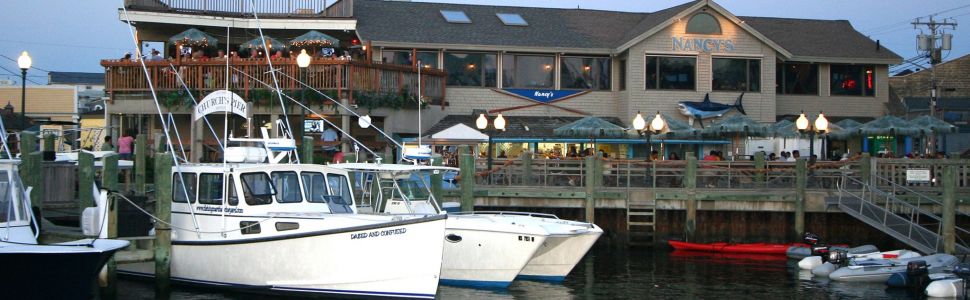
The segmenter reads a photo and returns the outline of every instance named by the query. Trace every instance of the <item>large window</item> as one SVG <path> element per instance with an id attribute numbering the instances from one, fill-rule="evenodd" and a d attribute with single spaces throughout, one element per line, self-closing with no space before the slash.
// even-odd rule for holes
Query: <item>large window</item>
<path id="1" fill-rule="evenodd" d="M 696 65 L 696 57 L 678 57 L 656 56 L 646 56 L 646 89 L 665 89 L 688 90 L 694 90 L 696 85 L 696 75 L 695 71 Z"/>
<path id="2" fill-rule="evenodd" d="M 874 67 L 870 65 L 831 65 L 831 95 L 838 95 L 874 96 L 875 86 L 875 78 Z"/>
<path id="3" fill-rule="evenodd" d="M 447 85 L 454 86 L 496 87 L 497 67 L 496 54 L 475 53 L 449 52 L 445 52 L 444 57 L 445 70 L 448 72 Z"/>
<path id="4" fill-rule="evenodd" d="M 607 90 L 611 90 L 610 79 L 610 66 L 611 60 L 607 58 L 581 57 L 562 57 L 561 62 L 561 88 L 566 89 L 578 89 Z"/>
<path id="5" fill-rule="evenodd" d="M 417 62 L 419 62 L 421 67 L 439 69 L 438 60 L 438 52 L 428 51 L 417 51 Z"/>
<path id="6" fill-rule="evenodd" d="M 712 89 L 716 91 L 731 91 L 756 92 L 760 90 L 760 60 L 756 59 L 718 58 L 712 58 Z"/>
<path id="7" fill-rule="evenodd" d="M 192 173 L 176 173 L 173 177 L 173 189 L 172 194 L 174 202 L 184 203 L 189 202 L 194 203 L 196 196 L 196 174 Z M 181 179 L 179 178 L 178 174 L 181 174 Z"/>
<path id="8" fill-rule="evenodd" d="M 263 205 L 272 203 L 273 196 L 276 192 L 268 175 L 261 172 L 255 173 L 247 173 L 240 175 L 243 182 L 245 202 L 249 205 Z"/>
<path id="9" fill-rule="evenodd" d="M 325 178 L 323 174 L 318 172 L 302 172 L 301 174 L 303 181 L 305 196 L 308 202 L 315 203 L 327 203 L 329 195 L 330 196 Z"/>
<path id="10" fill-rule="evenodd" d="M 503 86 L 515 88 L 554 88 L 554 56 L 548 56 L 507 54 L 506 54 L 503 58 Z"/>
<path id="11" fill-rule="evenodd" d="M 272 172 L 273 185 L 277 190 L 276 198 L 278 203 L 297 203 L 302 202 L 302 197 L 298 177 L 296 172 L 288 171 L 286 172 Z"/>
<path id="12" fill-rule="evenodd" d="M 382 62 L 386 64 L 407 65 L 412 65 L 411 54 L 411 50 L 381 50 L 382 58 Z"/>
<path id="13" fill-rule="evenodd" d="M 200 204 L 222 205 L 223 183 L 223 175 L 216 173 L 202 173 L 199 178 L 199 198 L 198 200 Z"/>
<path id="14" fill-rule="evenodd" d="M 347 205 L 353 205 L 353 200 L 352 191 L 349 186 L 347 177 L 342 175 L 336 174 L 327 174 L 327 179 L 331 194 L 340 197 L 330 200 L 336 204 Z"/>
<path id="15" fill-rule="evenodd" d="M 818 65 L 805 63 L 778 63 L 776 73 L 776 93 L 781 94 L 818 95 Z"/>

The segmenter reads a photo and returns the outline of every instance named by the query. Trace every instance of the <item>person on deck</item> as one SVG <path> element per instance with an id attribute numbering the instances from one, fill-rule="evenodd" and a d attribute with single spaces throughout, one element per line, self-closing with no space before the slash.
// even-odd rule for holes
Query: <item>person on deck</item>
<path id="1" fill-rule="evenodd" d="M 103 151 L 115 151 L 114 144 L 113 146 L 111 136 L 105 136 L 105 137 L 100 150 Z"/>
<path id="2" fill-rule="evenodd" d="M 133 134 L 129 132 L 128 134 L 124 135 L 118 139 L 118 153 L 120 154 L 119 158 L 122 160 L 132 160 L 133 147 L 132 146 L 134 141 Z"/>

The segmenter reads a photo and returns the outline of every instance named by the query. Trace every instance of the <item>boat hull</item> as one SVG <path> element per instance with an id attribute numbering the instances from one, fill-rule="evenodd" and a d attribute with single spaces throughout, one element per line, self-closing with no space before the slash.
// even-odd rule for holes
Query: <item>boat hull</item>
<path id="1" fill-rule="evenodd" d="M 796 246 L 802 246 L 807 247 L 807 245 L 802 243 L 786 244 L 756 243 L 743 244 L 721 243 L 693 243 L 670 240 L 668 242 L 674 249 L 679 250 L 702 251 L 716 252 L 735 253 L 770 254 L 785 255 L 787 250 L 791 247 Z"/>
<path id="2" fill-rule="evenodd" d="M 518 278 L 532 280 L 550 281 L 559 282 L 563 281 L 575 266 L 584 256 L 602 234 L 604 232 L 597 226 L 593 225 L 589 230 L 581 234 L 567 235 L 558 235 L 550 236 L 535 255 L 528 263 L 519 274 Z"/>
<path id="3" fill-rule="evenodd" d="M 93 295 L 93 287 L 96 283 L 96 278 L 105 264 L 117 250 L 128 246 L 128 241 L 108 240 L 95 240 L 93 246 L 20 245 L 0 247 L 0 264 L 7 270 L 0 273 L 0 288 L 4 289 L 3 298 L 10 299 L 91 299 Z"/>
<path id="4" fill-rule="evenodd" d="M 489 216 L 461 215 L 454 215 L 449 217 L 446 231 L 441 270 L 441 284 L 489 288 L 505 288 L 510 284 L 536 253 L 542 244 L 547 240 L 548 234 L 541 227 L 507 223 L 496 220 Z"/>
<path id="5" fill-rule="evenodd" d="M 193 284 L 245 289 L 256 292 L 274 292 L 359 297 L 367 296 L 380 297 L 433 298 L 436 292 L 441 266 L 442 246 L 446 216 L 431 217 L 279 236 L 253 240 L 215 241 L 173 241 L 171 256 L 171 276 L 174 281 Z M 153 266 L 149 264 L 119 265 L 119 273 L 153 277 Z M 400 251 L 407 251 L 402 258 Z"/>

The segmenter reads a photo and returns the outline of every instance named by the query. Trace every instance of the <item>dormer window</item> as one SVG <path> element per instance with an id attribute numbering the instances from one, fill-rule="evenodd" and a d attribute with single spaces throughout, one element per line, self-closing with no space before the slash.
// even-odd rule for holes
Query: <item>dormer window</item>
<path id="1" fill-rule="evenodd" d="M 691 34 L 698 34 L 721 35 L 721 28 L 717 19 L 717 18 L 707 13 L 698 13 L 691 17 L 688 22 L 686 28 L 686 33 Z"/>
<path id="2" fill-rule="evenodd" d="M 454 23 L 467 24 L 472 23 L 470 19 L 463 11 L 445 10 L 440 10 L 441 15 L 446 21 L 450 23 Z"/>

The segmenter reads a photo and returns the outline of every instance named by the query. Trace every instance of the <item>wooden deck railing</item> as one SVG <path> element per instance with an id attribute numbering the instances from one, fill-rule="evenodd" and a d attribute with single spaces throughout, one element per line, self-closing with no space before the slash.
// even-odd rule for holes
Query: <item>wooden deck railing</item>
<path id="1" fill-rule="evenodd" d="M 255 13 L 268 17 L 318 17 L 328 11 L 328 0 L 256 0 L 254 4 L 249 0 L 126 0 L 125 5 L 129 8 L 139 10 L 167 12 L 198 13 L 210 15 L 243 16 L 241 17 L 251 16 Z M 352 1 L 340 0 L 340 6 L 333 12 L 345 12 L 348 5 L 353 6 Z M 350 17 L 350 15 L 335 15 L 335 17 Z"/>
<path id="2" fill-rule="evenodd" d="M 314 59 L 303 75 L 293 59 L 273 59 L 273 66 L 281 73 L 298 79 L 304 76 L 304 82 L 318 90 L 336 93 L 353 101 L 356 93 L 407 93 L 415 97 L 418 91 L 418 70 L 414 67 L 329 59 Z M 156 91 L 163 92 L 184 90 L 176 75 L 176 70 L 190 90 L 203 93 L 226 88 L 226 60 L 211 59 L 206 61 L 146 61 L 150 77 Z M 273 82 L 267 61 L 259 59 L 231 59 L 229 65 L 229 88 L 248 99 L 254 92 L 265 92 L 271 89 L 259 81 L 272 85 Z M 128 93 L 149 93 L 148 83 L 139 61 L 102 60 L 101 64 L 105 69 L 105 89 L 113 99 L 119 94 Z M 432 104 L 443 104 L 446 72 L 435 69 L 421 69 L 421 93 Z M 295 80 L 281 75 L 276 77 L 283 92 L 298 92 L 303 87 Z"/>

